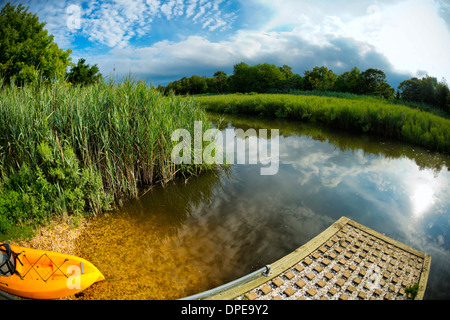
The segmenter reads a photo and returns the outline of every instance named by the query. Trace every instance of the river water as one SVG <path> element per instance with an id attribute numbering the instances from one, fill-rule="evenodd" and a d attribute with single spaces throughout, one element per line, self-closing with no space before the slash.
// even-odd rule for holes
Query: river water
<path id="1" fill-rule="evenodd" d="M 235 164 L 201 174 L 186 181 L 176 181 L 165 186 L 152 188 L 139 199 L 128 202 L 119 210 L 95 217 L 79 242 L 79 255 L 93 262 L 103 273 L 107 280 L 96 284 L 84 291 L 80 299 L 176 299 L 207 290 L 238 278 L 275 261 L 307 242 L 341 217 L 345 216 L 414 248 L 432 255 L 431 267 L 425 299 L 450 299 L 450 157 L 423 149 L 377 137 L 338 132 L 313 124 L 279 120 L 269 121 L 255 118 L 210 116 L 220 129 L 279 129 L 279 155 L 278 172 L 274 175 L 260 175 L 261 164 Z"/>

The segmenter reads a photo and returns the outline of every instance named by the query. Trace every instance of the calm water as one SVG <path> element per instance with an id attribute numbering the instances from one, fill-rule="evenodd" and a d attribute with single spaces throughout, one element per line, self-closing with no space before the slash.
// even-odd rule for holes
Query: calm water
<path id="1" fill-rule="evenodd" d="M 432 256 L 431 267 L 425 299 L 450 299 L 450 184 L 449 157 L 404 144 L 366 136 L 357 136 L 331 131 L 319 126 L 282 121 L 263 121 L 253 118 L 214 118 L 221 129 L 229 128 L 280 129 L 280 153 L 279 172 L 273 176 L 260 176 L 261 165 L 234 165 L 190 179 L 185 183 L 180 181 L 150 190 L 138 200 L 130 201 L 120 211 L 97 217 L 79 242 L 80 254 L 93 262 L 106 276 L 107 281 L 96 284 L 84 292 L 83 299 L 176 299 L 212 288 L 237 278 L 275 261 L 310 240 L 342 216 L 346 216 L 364 225 Z"/>

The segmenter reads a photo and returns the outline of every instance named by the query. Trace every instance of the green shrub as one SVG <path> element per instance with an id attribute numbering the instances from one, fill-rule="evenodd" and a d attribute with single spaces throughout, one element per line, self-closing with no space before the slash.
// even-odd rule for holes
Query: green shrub
<path id="1" fill-rule="evenodd" d="M 66 214 L 84 215 L 88 213 L 97 213 L 110 208 L 113 198 L 102 189 L 101 177 L 97 174 L 92 174 L 86 169 L 80 170 L 79 162 L 70 146 L 66 145 L 63 150 L 43 142 L 38 145 L 37 149 L 40 156 L 38 165 L 33 168 L 24 163 L 18 172 L 5 179 L 0 188 L 0 220 L 1 224 L 0 233 L 4 236 L 9 234 L 13 225 L 18 226 L 22 225 L 34 227 L 48 220 L 55 215 Z"/>

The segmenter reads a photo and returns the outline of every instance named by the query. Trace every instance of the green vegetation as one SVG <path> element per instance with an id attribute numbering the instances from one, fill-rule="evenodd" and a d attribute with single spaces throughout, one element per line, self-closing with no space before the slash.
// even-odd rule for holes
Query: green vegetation
<path id="1" fill-rule="evenodd" d="M 181 128 L 193 131 L 194 121 L 202 121 L 205 130 L 210 125 L 203 107 L 209 110 L 321 122 L 332 127 L 359 132 L 370 132 L 396 138 L 440 151 L 449 152 L 450 138 L 449 120 L 428 113 L 391 103 L 395 90 L 386 83 L 384 72 L 372 68 L 362 72 L 355 68 L 338 76 L 324 66 L 305 71 L 304 76 L 294 74 L 289 66 L 278 67 L 267 63 L 252 66 L 242 63 L 235 65 L 231 77 L 219 69 L 212 78 L 194 76 L 170 83 L 166 88 L 153 89 L 148 84 L 127 79 L 120 84 L 104 81 L 96 65 L 90 66 L 81 58 L 76 65 L 71 62 L 70 50 L 64 51 L 57 46 L 35 14 L 28 13 L 22 5 L 11 6 L 8 2 L 0 12 L 0 240 L 27 236 L 38 225 L 56 216 L 97 214 L 138 195 L 141 189 L 176 177 L 195 174 L 204 167 L 200 165 L 174 165 L 170 158 L 174 144 L 170 138 L 173 130 Z M 450 110 L 450 93 L 444 81 L 440 83 L 434 78 L 429 77 L 422 79 L 412 79 L 401 83 L 396 99 L 436 106 L 444 113 Z M 191 98 L 180 98 L 170 93 L 186 94 L 241 92 L 250 94 Z M 299 93 L 303 95 L 258 95 L 265 92 Z M 334 97 L 337 91 L 347 99 Z M 306 96 L 305 92 L 324 96 Z"/>
<path id="2" fill-rule="evenodd" d="M 438 82 L 436 78 L 427 76 L 421 79 L 415 78 L 401 82 L 399 88 L 399 94 L 401 99 L 405 101 L 410 101 L 423 103 L 435 106 L 450 113 L 450 91 L 445 81 Z"/>
<path id="3" fill-rule="evenodd" d="M 172 92 L 183 95 L 234 93 L 294 93 L 298 91 L 333 94 L 348 94 L 372 96 L 393 101 L 397 104 L 419 104 L 420 108 L 433 109 L 437 113 L 450 114 L 450 91 L 445 81 L 438 82 L 436 78 L 427 76 L 422 79 L 412 78 L 401 83 L 397 91 L 387 83 L 385 73 L 379 69 L 370 68 L 362 72 L 356 67 L 340 75 L 336 74 L 326 67 L 315 67 L 311 70 L 305 70 L 303 76 L 293 73 L 292 68 L 286 65 L 279 67 L 267 63 L 250 66 L 242 62 L 234 66 L 233 74 L 229 76 L 223 71 L 217 71 L 212 78 L 195 75 L 189 78 L 184 77 L 180 80 L 169 83 L 166 87 L 158 86 L 158 90 L 168 93 Z"/>
<path id="4" fill-rule="evenodd" d="M 215 113 L 209 111 L 208 116 L 217 126 L 220 130 L 225 130 L 231 122 L 234 127 L 241 128 L 245 131 L 250 128 L 255 129 L 258 134 L 258 129 L 266 129 L 269 133 L 271 129 L 279 129 L 279 135 L 286 138 L 292 136 L 306 136 L 316 141 L 325 142 L 333 146 L 343 152 L 349 151 L 356 152 L 363 149 L 365 154 L 371 154 L 391 160 L 403 158 L 407 158 L 413 161 L 421 170 L 430 169 L 437 174 L 441 171 L 446 169 L 446 163 L 448 155 L 434 152 L 432 153 L 424 152 L 423 148 L 419 147 L 412 148 L 403 142 L 387 138 L 383 139 L 376 135 L 366 135 L 362 136 L 354 133 L 341 130 L 339 131 L 328 126 L 317 123 L 291 120 L 284 118 L 263 118 L 252 115 Z"/>
<path id="5" fill-rule="evenodd" d="M 102 78 L 96 65 L 90 66 L 85 64 L 85 59 L 79 59 L 77 64 L 72 63 L 70 56 L 71 50 L 62 51 L 53 40 L 53 35 L 49 35 L 47 30 L 44 29 L 46 22 L 40 22 L 36 14 L 29 13 L 27 8 L 20 4 L 15 7 L 8 3 L 0 10 L 0 76 L 3 77 L 3 84 L 8 84 L 13 81 L 16 85 L 22 86 L 28 84 L 36 85 L 40 83 L 56 81 L 61 83 L 67 80 L 73 84 L 80 84 L 85 85 L 94 83 Z M 67 71 L 70 66 L 71 70 Z"/>
<path id="6" fill-rule="evenodd" d="M 109 209 L 113 199 L 108 193 L 104 192 L 101 175 L 86 169 L 79 169 L 79 161 L 71 148 L 67 143 L 63 150 L 52 148 L 44 142 L 36 146 L 40 163 L 31 169 L 27 164 L 23 164 L 18 172 L 5 179 L 0 188 L 0 234 L 8 234 L 13 237 L 18 237 L 22 234 L 31 233 L 32 226 L 42 223 L 51 218 L 53 214 L 60 213 L 64 214 L 71 213 L 78 215 L 87 215 L 86 208 L 95 212 Z"/>
<path id="7" fill-rule="evenodd" d="M 11 81 L 15 81 L 17 84 L 22 85 L 27 82 L 36 83 L 41 76 L 44 80 L 54 80 L 63 81 L 66 70 L 70 63 L 69 57 L 71 50 L 64 51 L 57 46 L 53 41 L 53 36 L 48 34 L 47 30 L 44 29 L 45 23 L 40 23 L 38 17 L 34 14 L 27 12 L 27 9 L 20 4 L 16 7 L 8 3 L 0 10 L 0 74 L 4 79 L 7 84 Z"/>
<path id="8" fill-rule="evenodd" d="M 391 104 L 381 99 L 366 98 L 347 99 L 332 97 L 303 96 L 299 95 L 270 94 L 252 95 L 232 94 L 226 95 L 195 97 L 206 109 L 215 112 L 256 115 L 262 117 L 294 119 L 322 123 L 330 127 L 362 133 L 366 132 L 385 136 L 421 146 L 437 151 L 450 153 L 450 120 L 425 112 L 400 105 Z"/>
<path id="9" fill-rule="evenodd" d="M 76 219 L 81 215 L 96 214 L 120 204 L 131 197 L 137 197 L 141 189 L 159 183 L 165 183 L 179 175 L 188 176 L 196 173 L 203 168 L 199 165 L 174 165 L 171 160 L 171 152 L 175 143 L 171 141 L 171 134 L 176 129 L 181 128 L 193 131 L 194 121 L 202 121 L 205 128 L 209 125 L 204 110 L 192 99 L 182 99 L 172 96 L 166 97 L 145 83 L 126 79 L 120 85 L 113 82 L 105 83 L 96 65 L 90 66 L 81 58 L 76 65 L 70 62 L 71 50 L 63 51 L 53 41 L 53 37 L 44 30 L 45 23 L 40 23 L 37 16 L 21 5 L 13 6 L 7 3 L 0 12 L 0 240 L 30 236 L 35 227 L 56 216 L 71 215 Z"/>
<path id="10" fill-rule="evenodd" d="M 158 183 L 164 183 L 180 175 L 189 175 L 197 173 L 201 166 L 175 165 L 171 162 L 171 152 L 175 143 L 170 138 L 174 129 L 183 128 L 193 132 L 194 121 L 203 121 L 205 128 L 209 123 L 203 110 L 193 99 L 182 99 L 174 96 L 166 97 L 145 83 L 127 79 L 120 84 L 99 82 L 90 86 L 70 86 L 54 83 L 37 87 L 29 85 L 20 88 L 12 84 L 0 89 L 0 238 L 18 237 L 20 230 L 29 229 L 53 216 L 68 214 L 95 214 L 107 209 L 111 206 L 131 197 L 136 197 L 142 188 Z"/>
<path id="11" fill-rule="evenodd" d="M 67 81 L 73 84 L 89 85 L 94 83 L 102 79 L 102 76 L 98 69 L 97 65 L 90 66 L 89 64 L 85 64 L 86 60 L 82 58 L 78 61 L 77 65 L 73 66 L 71 70 L 66 74 Z"/>
<path id="12" fill-rule="evenodd" d="M 417 283 L 412 286 L 409 286 L 405 288 L 405 294 L 407 298 L 407 299 L 414 300 L 416 297 L 418 293 L 419 289 L 419 284 Z"/>

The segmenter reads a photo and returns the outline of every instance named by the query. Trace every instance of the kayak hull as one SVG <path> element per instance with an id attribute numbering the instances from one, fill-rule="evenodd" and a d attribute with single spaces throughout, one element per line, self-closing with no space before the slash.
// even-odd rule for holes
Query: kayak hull
<path id="1" fill-rule="evenodd" d="M 48 251 L 27 248 L 11 245 L 11 250 L 20 255 L 16 264 L 16 269 L 20 276 L 16 274 L 9 277 L 0 277 L 0 290 L 21 297 L 35 299 L 56 299 L 75 294 L 82 291 L 94 283 L 105 279 L 101 272 L 91 263 L 84 259 L 75 256 Z"/>

